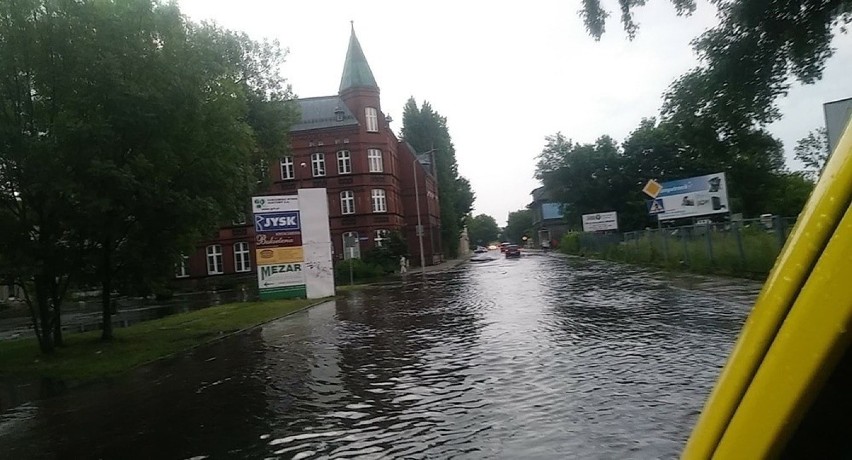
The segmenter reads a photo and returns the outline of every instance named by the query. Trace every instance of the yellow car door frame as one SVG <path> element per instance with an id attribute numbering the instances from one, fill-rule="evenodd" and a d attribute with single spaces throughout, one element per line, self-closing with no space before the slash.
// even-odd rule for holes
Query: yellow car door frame
<path id="1" fill-rule="evenodd" d="M 852 125 L 850 123 L 826 166 L 773 268 L 690 437 L 681 456 L 685 459 L 728 458 L 770 458 L 779 455 L 825 382 L 850 344 L 852 321 L 852 230 Z"/>

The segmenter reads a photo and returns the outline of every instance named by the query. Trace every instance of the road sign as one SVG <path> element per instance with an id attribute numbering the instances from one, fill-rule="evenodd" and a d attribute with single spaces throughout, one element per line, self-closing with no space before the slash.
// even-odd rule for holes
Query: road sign
<path id="1" fill-rule="evenodd" d="M 660 214 L 665 212 L 664 201 L 661 199 L 648 200 L 648 209 L 649 214 Z"/>
<path id="2" fill-rule="evenodd" d="M 642 191 L 647 195 L 652 198 L 656 198 L 657 196 L 663 188 L 663 185 L 652 179 L 647 182 Z"/>

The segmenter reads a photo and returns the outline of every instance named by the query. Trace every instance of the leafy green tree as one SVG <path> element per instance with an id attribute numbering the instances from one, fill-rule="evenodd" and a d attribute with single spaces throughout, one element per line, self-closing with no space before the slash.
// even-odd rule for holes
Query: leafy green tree
<path id="1" fill-rule="evenodd" d="M 97 283 L 102 287 L 103 339 L 111 339 L 112 292 L 137 290 L 173 274 L 173 263 L 197 241 L 208 237 L 218 225 L 244 209 L 249 196 L 263 177 L 263 167 L 284 151 L 289 123 L 296 117 L 289 88 L 277 71 L 284 55 L 276 43 L 259 43 L 212 25 L 195 25 L 182 16 L 176 5 L 150 0 L 57 2 L 45 0 L 4 3 L 0 10 L 0 37 L 16 37 L 0 41 L 2 91 L 15 97 L 4 99 L 0 145 L 3 180 L 8 185 L 1 204 L 15 220 L 4 235 L 37 248 L 3 247 L 19 265 L 21 279 L 32 279 L 40 312 L 48 305 L 55 310 L 55 327 L 64 288 L 76 277 L 79 283 Z M 48 352 L 53 344 L 45 343 L 41 348 Z"/>
<path id="2" fill-rule="evenodd" d="M 532 213 L 529 209 L 524 209 L 509 213 L 506 226 L 503 233 L 504 233 L 505 239 L 507 239 L 513 243 L 522 244 L 524 236 L 531 237 L 531 233 L 533 225 L 533 218 Z"/>
<path id="3" fill-rule="evenodd" d="M 814 177 L 819 177 L 822 170 L 830 155 L 827 131 L 825 128 L 820 128 L 811 132 L 805 137 L 799 140 L 794 150 L 795 158 L 804 164 L 808 174 Z"/>
<path id="4" fill-rule="evenodd" d="M 469 239 L 472 245 L 478 245 L 485 246 L 492 242 L 497 241 L 500 231 L 496 221 L 493 217 L 485 214 L 480 214 L 474 217 L 468 217 L 467 222 L 467 226 Z"/>
<path id="5" fill-rule="evenodd" d="M 429 103 L 425 101 L 420 108 L 413 97 L 405 103 L 403 114 L 403 125 L 401 136 L 419 153 L 430 151 L 434 152 L 438 182 L 441 219 L 441 230 L 442 246 L 447 257 L 457 257 L 462 227 L 465 217 L 471 210 L 475 197 L 468 180 L 459 176 L 454 147 L 449 132 L 446 118 L 434 111 Z"/>

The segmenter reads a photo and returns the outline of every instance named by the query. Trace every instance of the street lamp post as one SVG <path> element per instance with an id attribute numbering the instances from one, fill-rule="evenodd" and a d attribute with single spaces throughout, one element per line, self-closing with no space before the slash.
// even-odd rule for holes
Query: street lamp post
<path id="1" fill-rule="evenodd" d="M 417 175 L 417 164 L 420 162 L 415 152 L 415 160 L 412 166 L 414 178 L 415 194 L 417 212 L 417 231 L 419 242 L 421 269 L 421 273 L 425 278 L 425 257 L 423 243 L 423 228 L 421 220 L 421 210 L 419 196 L 419 191 Z M 428 151 L 423 154 L 434 152 L 434 148 Z"/>

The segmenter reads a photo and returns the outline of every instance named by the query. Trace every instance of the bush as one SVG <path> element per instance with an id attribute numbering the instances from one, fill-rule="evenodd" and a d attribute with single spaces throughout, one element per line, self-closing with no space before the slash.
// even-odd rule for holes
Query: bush
<path id="1" fill-rule="evenodd" d="M 337 263 L 335 267 L 335 279 L 337 284 L 344 284 L 349 282 L 350 276 L 350 265 L 352 276 L 353 280 L 361 281 L 379 278 L 385 275 L 385 269 L 379 265 L 368 263 L 360 259 L 348 259 Z"/>

